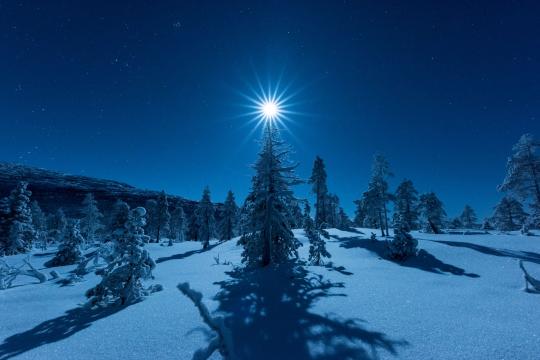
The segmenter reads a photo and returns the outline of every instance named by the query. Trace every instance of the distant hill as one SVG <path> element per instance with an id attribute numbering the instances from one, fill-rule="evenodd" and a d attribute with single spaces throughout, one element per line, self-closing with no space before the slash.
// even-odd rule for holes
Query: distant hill
<path id="1" fill-rule="evenodd" d="M 104 213 L 110 210 L 115 201 L 119 199 L 125 201 L 131 206 L 144 206 L 147 199 L 155 199 L 159 193 L 158 191 L 139 189 L 128 184 L 115 181 L 75 175 L 71 175 L 44 169 L 22 165 L 0 162 L 0 197 L 7 196 L 20 180 L 30 183 L 28 187 L 32 192 L 32 199 L 37 201 L 45 212 L 53 212 L 62 207 L 68 216 L 75 217 L 80 215 L 81 204 L 85 195 L 92 192 L 99 203 L 100 208 Z M 191 214 L 197 202 L 173 195 L 168 194 L 169 202 L 172 209 L 181 204 L 187 214 Z"/>

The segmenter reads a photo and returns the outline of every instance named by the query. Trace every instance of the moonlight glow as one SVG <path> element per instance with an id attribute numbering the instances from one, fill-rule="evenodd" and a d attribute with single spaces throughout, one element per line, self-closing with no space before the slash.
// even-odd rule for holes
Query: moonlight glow
<path id="1" fill-rule="evenodd" d="M 278 104 L 274 101 L 270 100 L 262 104 L 261 110 L 264 120 L 269 121 L 270 121 L 279 116 L 279 108 Z"/>

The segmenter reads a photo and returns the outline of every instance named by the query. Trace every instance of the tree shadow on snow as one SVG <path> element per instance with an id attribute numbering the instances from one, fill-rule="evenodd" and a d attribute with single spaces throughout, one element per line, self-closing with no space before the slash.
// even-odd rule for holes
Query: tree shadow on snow
<path id="1" fill-rule="evenodd" d="M 409 345 L 406 341 L 391 340 L 383 333 L 368 330 L 361 326 L 362 321 L 353 319 L 343 319 L 331 314 L 320 315 L 309 311 L 318 299 L 346 295 L 333 293 L 333 289 L 344 288 L 343 284 L 323 280 L 322 276 L 310 273 L 301 265 L 287 264 L 282 266 L 248 271 L 235 271 L 228 273 L 233 279 L 217 283 L 221 286 L 221 290 L 215 297 L 220 302 L 218 311 L 224 315 L 226 324 L 232 336 L 233 352 L 231 359 L 300 359 L 340 360 L 345 359 L 377 359 L 379 349 L 396 355 L 398 346 Z"/>
<path id="2" fill-rule="evenodd" d="M 480 252 L 484 254 L 491 255 L 499 257 L 507 257 L 516 259 L 535 263 L 540 265 L 540 254 L 532 252 L 524 251 L 515 251 L 503 249 L 498 249 L 472 243 L 455 241 L 429 240 L 433 242 L 455 247 L 461 247 L 471 249 Z"/>
<path id="3" fill-rule="evenodd" d="M 194 255 L 203 253 L 211 250 L 215 247 L 221 244 L 223 242 L 216 242 L 216 243 L 209 245 L 209 247 L 205 249 L 202 248 L 197 250 L 193 250 L 178 254 L 173 255 L 166 257 L 161 257 L 156 260 L 156 263 L 160 263 L 172 260 L 180 260 L 188 257 Z"/>
<path id="4" fill-rule="evenodd" d="M 31 329 L 24 332 L 7 337 L 0 346 L 0 360 L 7 360 L 44 345 L 60 341 L 69 337 L 89 327 L 93 322 L 109 316 L 125 308 L 118 305 L 100 308 L 79 307 L 69 310 L 63 315 L 53 319 L 45 321 Z"/>
<path id="5" fill-rule="evenodd" d="M 445 263 L 424 249 L 419 250 L 417 256 L 408 259 L 402 262 L 397 262 L 387 257 L 387 246 L 385 241 L 374 240 L 356 237 L 344 238 L 342 236 L 340 246 L 347 249 L 354 248 L 362 248 L 374 253 L 379 257 L 386 260 L 394 262 L 399 265 L 406 267 L 416 268 L 425 271 L 438 274 L 443 274 L 447 273 L 459 276 L 465 276 L 478 279 L 479 275 L 474 273 L 468 273 L 463 269 L 453 265 Z"/>

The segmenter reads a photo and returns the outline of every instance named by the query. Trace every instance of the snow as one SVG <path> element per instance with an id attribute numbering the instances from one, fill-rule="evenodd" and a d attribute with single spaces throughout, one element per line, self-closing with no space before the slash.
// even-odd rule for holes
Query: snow
<path id="1" fill-rule="evenodd" d="M 350 232 L 331 229 L 327 249 L 333 255 L 328 266 L 284 266 L 239 273 L 241 249 L 234 240 L 223 243 L 213 243 L 208 251 L 201 251 L 201 243 L 191 242 L 176 243 L 171 247 L 148 243 L 147 248 L 156 262 L 155 279 L 146 284 L 162 284 L 164 289 L 129 307 L 90 311 L 79 306 L 86 301 L 84 292 L 97 283 L 99 277 L 89 273 L 82 281 L 67 287 L 51 280 L 39 285 L 34 278 L 20 277 L 12 288 L 0 292 L 0 359 L 190 359 L 197 350 L 205 348 L 215 335 L 201 318 L 195 305 L 176 288 L 179 283 L 188 282 L 191 288 L 203 294 L 203 302 L 214 315 L 223 315 L 231 335 L 234 358 L 247 359 L 374 359 L 536 359 L 540 353 L 540 329 L 539 294 L 527 293 L 518 260 L 522 259 L 532 276 L 540 279 L 540 237 L 511 234 L 438 235 L 413 232 L 422 251 L 419 258 L 400 264 L 381 258 L 385 243 L 368 240 L 372 229 L 360 229 Z M 45 255 L 37 252 L 30 258 L 38 269 L 55 254 L 51 248 Z M 301 259 L 307 260 L 309 246 L 300 229 L 294 235 L 305 244 L 299 250 Z M 14 255 L 6 259 L 12 266 L 22 262 L 25 255 Z M 66 277 L 75 266 L 51 268 Z M 214 353 L 210 359 L 220 359 L 221 355 Z"/>

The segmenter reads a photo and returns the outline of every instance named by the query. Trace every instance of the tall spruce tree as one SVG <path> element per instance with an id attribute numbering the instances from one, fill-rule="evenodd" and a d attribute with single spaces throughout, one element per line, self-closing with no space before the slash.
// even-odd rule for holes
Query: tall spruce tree
<path id="1" fill-rule="evenodd" d="M 214 214 L 215 210 L 210 197 L 210 191 L 208 187 L 206 187 L 203 192 L 201 200 L 198 204 L 195 210 L 195 216 L 198 232 L 197 239 L 203 243 L 203 249 L 207 249 L 210 243 L 209 243 L 211 239 L 216 237 L 216 223 Z"/>
<path id="2" fill-rule="evenodd" d="M 462 213 L 459 218 L 459 219 L 465 228 L 471 229 L 477 227 L 477 221 L 478 219 L 474 210 L 471 206 L 467 205 L 465 205 L 465 206 Z"/>
<path id="3" fill-rule="evenodd" d="M 325 168 L 324 161 L 318 156 L 316 156 L 313 167 L 311 176 L 308 181 L 312 186 L 312 191 L 315 196 L 315 222 L 316 226 L 320 226 L 327 221 L 326 209 L 326 199 L 328 194 L 327 181 L 327 174 Z"/>
<path id="4" fill-rule="evenodd" d="M 310 245 L 309 250 L 309 262 L 314 265 L 323 265 L 323 258 L 330 258 L 331 256 L 329 252 L 327 251 L 325 241 L 323 237 L 327 239 L 330 237 L 327 231 L 321 228 L 317 228 L 316 225 L 310 215 L 310 207 L 307 201 L 305 205 L 304 216 L 304 233 L 308 240 Z"/>
<path id="5" fill-rule="evenodd" d="M 418 193 L 411 180 L 403 180 L 396 190 L 394 198 L 394 224 L 398 221 L 405 223 L 408 228 L 412 230 L 415 230 L 419 228 L 418 197 Z"/>
<path id="6" fill-rule="evenodd" d="M 87 243 L 91 244 L 95 243 L 96 239 L 97 232 L 103 228 L 102 221 L 103 215 L 98 208 L 97 203 L 92 193 L 87 193 L 83 201 L 83 207 L 82 211 L 83 215 L 80 226 L 81 232 Z"/>
<path id="7" fill-rule="evenodd" d="M 225 201 L 223 205 L 222 217 L 220 225 L 220 236 L 222 240 L 229 240 L 236 236 L 238 231 L 238 216 L 239 210 L 237 205 L 235 199 L 233 192 L 229 190 Z"/>
<path id="8" fill-rule="evenodd" d="M 288 157 L 290 150 L 281 139 L 277 127 L 268 121 L 264 130 L 261 149 L 254 167 L 256 173 L 252 179 L 252 187 L 249 196 L 252 206 L 249 216 L 250 231 L 241 238 L 240 243 L 244 245 L 243 261 L 248 266 L 267 266 L 271 264 L 284 262 L 291 258 L 298 256 L 297 250 L 301 243 L 296 240 L 289 224 L 287 204 L 292 202 L 293 194 L 289 187 L 300 183 L 294 172 L 296 166 L 289 163 Z"/>
<path id="9" fill-rule="evenodd" d="M 169 206 L 168 199 L 166 194 L 163 190 L 158 197 L 157 201 L 157 205 L 156 209 L 155 218 L 156 242 L 159 243 L 163 235 L 168 236 L 170 228 L 170 219 Z"/>
<path id="10" fill-rule="evenodd" d="M 420 198 L 420 209 L 421 213 L 424 223 L 424 231 L 437 234 L 441 233 L 441 229 L 443 225 L 446 214 L 444 209 L 443 204 L 439 199 L 434 192 L 429 192 L 431 193 L 422 194 Z"/>
<path id="11" fill-rule="evenodd" d="M 15 188 L 6 199 L 2 200 L 0 208 L 0 254 L 10 255 L 29 251 L 36 237 L 36 233 L 32 221 L 32 215 L 30 207 L 30 198 L 32 193 L 27 188 L 28 182 L 19 182 Z"/>

